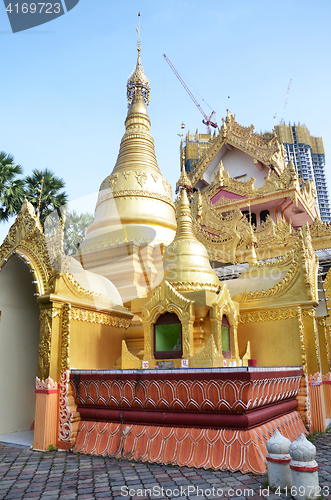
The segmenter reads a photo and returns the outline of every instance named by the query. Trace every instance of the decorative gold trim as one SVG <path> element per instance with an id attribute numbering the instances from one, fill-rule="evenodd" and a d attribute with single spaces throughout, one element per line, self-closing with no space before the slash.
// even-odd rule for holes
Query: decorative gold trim
<path id="1" fill-rule="evenodd" d="M 193 282 L 172 282 L 171 285 L 178 291 L 189 291 L 208 290 L 217 293 L 219 292 L 221 288 L 221 283 L 220 285 L 216 285 L 209 283 L 209 284 Z"/>
<path id="2" fill-rule="evenodd" d="M 174 208 L 174 204 L 171 198 L 165 195 L 159 193 L 146 190 L 125 189 L 127 190 L 112 191 L 112 193 L 108 193 L 102 197 L 99 198 L 96 208 L 97 208 L 103 203 L 112 199 L 123 197 L 130 198 L 152 198 L 158 201 L 162 201 Z"/>
<path id="3" fill-rule="evenodd" d="M 262 311 L 243 313 L 239 313 L 239 324 L 253 323 L 260 322 L 273 321 L 290 319 L 294 318 L 298 318 L 298 308 L 291 308 L 289 309 L 271 309 Z"/>
<path id="4" fill-rule="evenodd" d="M 194 315 L 193 308 L 194 302 L 184 297 L 167 281 L 163 281 L 154 291 L 152 296 L 142 309 L 142 319 L 144 327 L 144 359 L 150 361 L 154 359 L 152 351 L 153 341 L 153 326 L 157 319 L 157 317 L 166 312 L 175 312 L 182 324 L 183 350 L 183 358 L 189 359 L 190 355 L 190 346 L 193 346 L 193 331 Z"/>
<path id="5" fill-rule="evenodd" d="M 239 358 L 239 354 L 237 334 L 238 316 L 239 311 L 232 300 L 226 284 L 223 284 L 219 294 L 216 300 L 212 305 L 212 309 L 210 313 L 210 317 L 213 335 L 214 335 L 216 346 L 219 352 L 222 353 L 222 341 L 221 328 L 223 315 L 225 315 L 230 325 L 231 341 L 232 350 L 231 357 L 237 359 Z"/>
<path id="6" fill-rule="evenodd" d="M 290 268 L 285 276 L 277 283 L 271 288 L 266 290 L 262 290 L 253 292 L 243 292 L 243 301 L 256 299 L 261 298 L 267 298 L 286 291 L 294 277 L 299 274 L 298 259 L 299 258 L 295 258 Z"/>
<path id="7" fill-rule="evenodd" d="M 139 369 L 142 367 L 142 363 L 140 359 L 132 354 L 128 349 L 125 340 L 122 340 L 122 344 L 121 365 L 121 369 Z"/>
<path id="8" fill-rule="evenodd" d="M 208 367 L 223 366 L 223 356 L 221 352 L 217 348 L 215 343 L 214 336 L 211 334 L 209 337 L 205 347 L 201 351 L 190 358 L 189 362 L 190 368 Z"/>
<path id="9" fill-rule="evenodd" d="M 301 356 L 301 360 L 304 372 L 305 371 L 307 370 L 307 360 L 305 344 L 304 333 L 304 327 L 302 319 L 302 311 L 300 307 L 299 306 L 297 310 L 298 312 L 299 330 L 300 338 Z"/>
<path id="10" fill-rule="evenodd" d="M 42 295 L 47 292 L 48 283 L 51 277 L 55 275 L 60 264 L 58 261 L 62 251 L 62 236 L 57 229 L 52 237 L 46 237 L 43 233 L 39 220 L 35 215 L 33 206 L 26 200 L 25 200 L 18 215 L 15 220 L 14 224 L 10 227 L 9 231 L 0 248 L 0 268 L 4 267 L 7 261 L 11 259 L 15 253 L 24 255 L 23 259 L 30 262 L 28 267 L 35 270 L 35 274 L 38 281 L 38 292 Z M 54 241 L 56 241 L 56 252 L 54 248 Z"/>
<path id="11" fill-rule="evenodd" d="M 284 169 L 286 153 L 284 149 L 280 144 L 276 136 L 273 136 L 271 140 L 267 139 L 262 135 L 254 132 L 254 126 L 246 127 L 242 126 L 236 122 L 235 117 L 229 110 L 226 120 L 223 120 L 223 124 L 218 135 L 212 138 L 208 144 L 209 147 L 205 149 L 201 157 L 198 161 L 193 172 L 189 176 L 193 186 L 195 185 L 218 152 L 224 144 L 228 144 L 244 152 L 264 164 L 274 166 L 280 173 Z"/>
<path id="12" fill-rule="evenodd" d="M 86 290 L 86 289 L 79 284 L 75 278 L 71 273 L 62 273 L 63 278 L 71 292 L 76 295 L 78 294 L 106 303 L 107 301 L 106 297 L 103 294 Z"/>
<path id="13" fill-rule="evenodd" d="M 70 365 L 69 359 L 70 351 L 70 330 L 71 308 L 71 304 L 65 303 L 62 307 L 62 317 L 61 340 L 61 347 L 60 370 L 61 373 L 65 372 L 69 369 Z"/>
<path id="14" fill-rule="evenodd" d="M 38 364 L 37 377 L 41 380 L 45 380 L 49 377 L 50 361 L 51 346 L 52 328 L 52 322 L 53 312 L 52 307 L 47 309 L 41 309 L 39 317 L 40 323 L 39 337 L 38 360 Z"/>
<path id="15" fill-rule="evenodd" d="M 80 309 L 72 306 L 71 311 L 71 316 L 72 320 L 85 322 L 90 323 L 127 329 L 131 323 L 131 319 L 122 318 L 115 315 L 89 310 Z"/>

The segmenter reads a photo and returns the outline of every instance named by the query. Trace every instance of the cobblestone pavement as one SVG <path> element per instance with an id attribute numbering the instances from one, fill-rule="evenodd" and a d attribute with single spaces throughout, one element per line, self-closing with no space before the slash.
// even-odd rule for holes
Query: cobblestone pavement
<path id="1" fill-rule="evenodd" d="M 122 500 L 152 498 L 188 498 L 193 499 L 230 497 L 237 500 L 251 499 L 253 497 L 262 497 L 274 500 L 287 497 L 284 492 L 277 494 L 267 489 L 267 477 L 250 474 L 235 473 L 174 466 L 130 462 L 130 461 L 84 455 L 76 455 L 70 452 L 41 452 L 33 451 L 26 447 L 0 444 L 0 499 L 48 500 L 95 499 L 101 498 Z M 331 499 L 331 433 L 318 435 L 314 443 L 317 449 L 317 459 L 319 466 L 319 476 L 322 497 Z"/>

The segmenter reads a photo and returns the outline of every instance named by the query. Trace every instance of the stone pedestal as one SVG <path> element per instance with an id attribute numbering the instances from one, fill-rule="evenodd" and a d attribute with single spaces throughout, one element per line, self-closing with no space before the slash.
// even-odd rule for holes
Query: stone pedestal
<path id="1" fill-rule="evenodd" d="M 268 477 L 269 486 L 275 489 L 279 488 L 282 489 L 291 487 L 292 485 L 291 471 L 289 465 L 292 457 L 289 454 L 289 449 L 291 442 L 290 440 L 282 436 L 278 430 L 276 429 L 272 437 L 267 441 L 266 445 L 268 452 L 266 457 L 267 461 Z"/>
<path id="2" fill-rule="evenodd" d="M 292 481 L 291 496 L 297 500 L 309 500 L 314 499 L 320 496 L 320 493 L 318 477 L 318 463 L 314 460 L 316 453 L 316 447 L 305 438 L 304 434 L 300 434 L 297 440 L 291 443 L 289 450 L 292 458 L 290 465 L 292 476 Z"/>

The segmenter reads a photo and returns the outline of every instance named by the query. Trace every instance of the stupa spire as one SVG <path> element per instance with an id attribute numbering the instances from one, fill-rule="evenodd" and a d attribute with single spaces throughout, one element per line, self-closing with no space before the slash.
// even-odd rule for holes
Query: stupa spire
<path id="1" fill-rule="evenodd" d="M 144 72 L 141 62 L 141 55 L 140 24 L 140 11 L 138 14 L 138 28 L 136 28 L 138 33 L 137 52 L 137 61 L 136 66 L 133 72 L 129 78 L 127 84 L 127 92 L 128 108 L 136 99 L 140 99 L 142 98 L 146 105 L 149 105 L 150 91 L 150 85 L 149 81 Z"/>
<path id="2" fill-rule="evenodd" d="M 192 224 L 192 219 L 190 210 L 190 206 L 188 198 L 186 189 L 184 187 L 181 191 L 179 203 L 177 210 L 176 216 L 177 222 L 177 229 L 174 241 L 179 240 L 177 239 L 192 240 L 197 241 L 196 237 L 194 234 Z M 200 247 L 203 248 L 203 246 Z"/>
<path id="3" fill-rule="evenodd" d="M 147 108 L 150 87 L 141 65 L 140 52 L 140 26 L 138 30 L 138 55 L 136 67 L 127 84 L 129 107 L 125 121 L 125 132 L 122 138 L 116 163 L 111 174 L 106 177 L 101 184 L 93 222 L 87 230 L 85 239 L 79 249 L 87 269 L 96 269 L 106 277 L 110 276 L 120 291 L 124 303 L 146 290 L 141 284 L 143 275 L 137 259 L 138 254 L 136 249 L 151 243 L 151 253 L 148 249 L 148 262 L 146 269 L 152 269 L 151 273 L 157 272 L 161 256 L 152 247 L 157 248 L 159 244 L 168 245 L 173 239 L 176 228 L 175 209 L 172 199 L 171 186 L 161 173 L 157 163 Z M 130 256 L 125 273 L 119 270 L 118 260 Z"/>
<path id="4" fill-rule="evenodd" d="M 181 187 L 176 214 L 177 224 L 177 229 L 175 237 L 172 243 L 167 247 L 163 258 L 164 272 L 164 279 L 171 283 L 177 291 L 194 291 L 202 289 L 210 290 L 218 292 L 220 287 L 220 282 L 215 271 L 211 267 L 208 254 L 206 249 L 202 243 L 198 241 L 194 233 L 189 201 L 186 187 L 182 186 Z"/>

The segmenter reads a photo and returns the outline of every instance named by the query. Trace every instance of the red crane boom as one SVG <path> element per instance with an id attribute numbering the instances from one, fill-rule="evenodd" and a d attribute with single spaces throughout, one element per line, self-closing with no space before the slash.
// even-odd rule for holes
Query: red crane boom
<path id="1" fill-rule="evenodd" d="M 214 122 L 211 121 L 212 118 L 216 111 L 212 111 L 211 115 L 208 117 L 201 107 L 200 105 L 186 84 L 171 62 L 169 58 L 164 53 L 163 56 L 170 67 L 173 71 L 180 82 L 193 101 L 196 106 L 204 117 L 203 123 L 209 127 L 210 126 L 217 128 L 218 124 Z"/>

